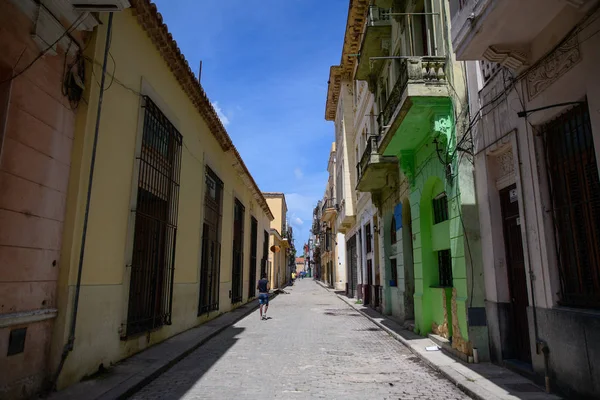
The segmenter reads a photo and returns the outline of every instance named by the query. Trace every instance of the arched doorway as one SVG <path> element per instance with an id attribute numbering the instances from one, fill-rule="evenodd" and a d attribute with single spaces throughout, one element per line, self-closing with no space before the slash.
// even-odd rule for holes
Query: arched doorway
<path id="1" fill-rule="evenodd" d="M 450 227 L 448 207 L 448 200 L 442 180 L 438 177 L 430 177 L 424 186 L 419 204 L 420 245 L 421 261 L 420 265 L 415 265 L 415 269 L 420 268 L 420 278 L 416 280 L 416 293 L 415 298 L 419 298 L 420 304 L 415 305 L 419 310 L 418 314 L 417 328 L 422 335 L 432 331 L 441 336 L 447 338 L 452 338 L 452 260 L 450 252 Z"/>

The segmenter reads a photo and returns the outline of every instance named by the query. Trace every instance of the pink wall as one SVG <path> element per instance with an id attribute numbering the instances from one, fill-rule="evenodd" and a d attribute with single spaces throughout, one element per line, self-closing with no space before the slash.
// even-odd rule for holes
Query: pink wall
<path id="1" fill-rule="evenodd" d="M 71 149 L 74 129 L 74 113 L 61 91 L 64 54 L 60 52 L 57 56 L 46 55 L 19 77 L 0 86 L 0 321 L 16 315 L 27 316 L 30 311 L 55 308 L 55 302 L 66 194 L 69 174 Z M 37 390 L 45 377 L 48 350 L 53 319 L 38 322 L 0 327 L 0 398 L 25 397 Z M 32 22 L 7 0 L 0 0 L 0 82 L 20 71 L 41 52 L 31 38 Z M 27 327 L 24 353 L 7 356 L 10 330 Z M 8 104 L 1 102 L 8 95 Z"/>

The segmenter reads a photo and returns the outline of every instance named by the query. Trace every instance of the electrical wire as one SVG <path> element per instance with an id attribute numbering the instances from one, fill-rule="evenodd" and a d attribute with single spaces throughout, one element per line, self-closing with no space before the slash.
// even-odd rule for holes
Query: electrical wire
<path id="1" fill-rule="evenodd" d="M 44 50 L 37 55 L 31 62 L 20 71 L 12 76 L 0 82 L 0 86 L 15 79 L 24 73 L 28 70 L 42 57 L 59 42 L 73 30 L 77 28 L 83 21 L 87 15 L 87 13 L 82 13 L 65 31 L 65 32 L 49 46 Z"/>

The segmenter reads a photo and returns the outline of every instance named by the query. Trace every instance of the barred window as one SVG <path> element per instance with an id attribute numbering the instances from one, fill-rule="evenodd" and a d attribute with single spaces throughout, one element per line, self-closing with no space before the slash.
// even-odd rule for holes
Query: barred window
<path id="1" fill-rule="evenodd" d="M 549 184 L 551 194 L 560 278 L 562 287 L 561 304 L 573 306 L 600 308 L 600 182 L 587 102 L 573 108 L 543 127 L 543 133 L 545 142 Z"/>
<path id="2" fill-rule="evenodd" d="M 438 254 L 439 281 L 439 287 L 453 287 L 452 268 L 451 257 L 450 250 L 442 250 L 437 252 Z"/>
<path id="3" fill-rule="evenodd" d="M 392 258 L 391 260 L 390 258 L 390 266 L 391 272 L 389 286 L 392 287 L 396 287 L 398 284 L 398 282 L 397 259 L 396 258 Z"/>
<path id="4" fill-rule="evenodd" d="M 365 233 L 366 243 L 366 252 L 368 253 L 372 252 L 372 238 L 371 225 L 370 223 L 365 226 L 366 235 Z"/>
<path id="5" fill-rule="evenodd" d="M 235 198 L 234 211 L 233 244 L 233 255 L 232 278 L 232 303 L 237 303 L 242 301 L 243 295 L 243 257 L 244 235 L 244 226 L 245 208 L 239 200 Z"/>
<path id="6" fill-rule="evenodd" d="M 144 99 L 144 120 L 141 152 L 137 160 L 139 167 L 137 198 L 135 213 L 135 222 L 127 323 L 127 336 L 155 329 L 163 325 L 171 323 L 171 318 L 176 235 L 177 231 L 178 201 L 180 182 L 182 136 L 147 95 Z"/>
<path id="7" fill-rule="evenodd" d="M 251 241 L 250 260 L 249 293 L 249 298 L 255 297 L 256 293 L 256 280 L 257 267 L 258 239 L 258 222 L 253 216 L 251 219 Z"/>
<path id="8" fill-rule="evenodd" d="M 448 205 L 446 193 L 442 193 L 436 197 L 433 201 L 434 219 L 434 225 L 448 220 Z"/>
<path id="9" fill-rule="evenodd" d="M 206 189 L 204 199 L 204 217 L 202 237 L 199 302 L 198 307 L 198 316 L 219 309 L 219 290 L 220 270 L 222 211 L 223 189 L 223 183 L 210 167 L 206 166 L 205 181 Z"/>

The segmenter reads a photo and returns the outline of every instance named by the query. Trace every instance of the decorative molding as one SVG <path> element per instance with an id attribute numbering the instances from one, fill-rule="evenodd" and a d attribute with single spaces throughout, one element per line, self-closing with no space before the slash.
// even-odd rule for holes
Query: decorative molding
<path id="1" fill-rule="evenodd" d="M 58 310 L 53 308 L 51 309 L 42 309 L 20 312 L 4 314 L 0 314 L 0 328 L 4 328 L 12 326 L 29 324 L 55 318 L 57 315 Z"/>
<path id="2" fill-rule="evenodd" d="M 528 52 L 522 49 L 504 49 L 498 46 L 490 46 L 484 51 L 483 56 L 485 59 L 491 62 L 497 63 L 505 67 L 513 69 L 518 69 L 527 64 Z"/>
<path id="3" fill-rule="evenodd" d="M 582 59 L 577 35 L 575 34 L 568 39 L 553 52 L 544 59 L 538 65 L 531 69 L 527 75 L 526 82 L 530 101 L 541 93 L 568 71 Z"/>
<path id="4" fill-rule="evenodd" d="M 505 151 L 498 155 L 494 157 L 497 169 L 496 189 L 501 190 L 507 187 L 516 182 L 514 154 L 511 147 L 509 150 Z"/>

